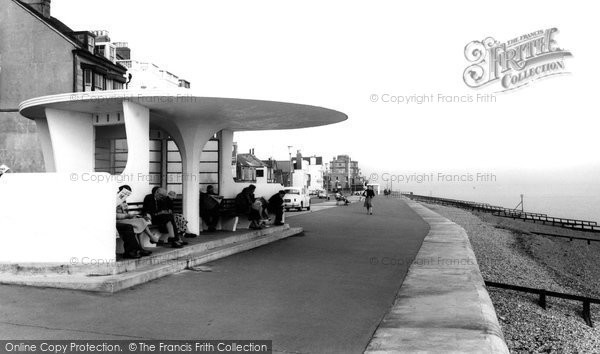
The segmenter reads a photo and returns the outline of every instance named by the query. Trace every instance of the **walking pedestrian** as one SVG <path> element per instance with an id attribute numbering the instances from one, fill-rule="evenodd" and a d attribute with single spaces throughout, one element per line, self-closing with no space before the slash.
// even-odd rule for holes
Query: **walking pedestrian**
<path id="1" fill-rule="evenodd" d="M 367 190 L 364 191 L 362 195 L 365 197 L 364 206 L 367 210 L 367 214 L 372 215 L 373 213 L 373 204 L 372 200 L 375 196 L 374 189 L 373 191 L 373 186 L 369 186 L 368 185 Z"/>

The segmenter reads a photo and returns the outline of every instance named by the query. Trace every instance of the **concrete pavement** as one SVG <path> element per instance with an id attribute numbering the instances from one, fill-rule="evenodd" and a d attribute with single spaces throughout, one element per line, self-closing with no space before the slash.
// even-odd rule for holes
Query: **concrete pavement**
<path id="1" fill-rule="evenodd" d="M 380 321 L 387 314 L 412 260 L 416 255 L 430 227 L 402 201 L 380 197 L 375 200 L 375 215 L 368 216 L 360 203 L 294 216 L 287 221 L 293 226 L 302 226 L 305 231 L 303 237 L 293 237 L 213 262 L 203 271 L 185 271 L 111 295 L 101 295 L 64 290 L 0 286 L 0 339 L 136 339 L 272 339 L 275 351 L 305 353 L 359 353 L 364 351 Z"/>
<path id="2" fill-rule="evenodd" d="M 463 228 L 447 219 L 419 204 L 411 201 L 409 205 L 426 221 L 430 224 L 430 230 L 398 294 L 394 305 L 377 330 L 366 352 L 370 354 L 395 352 L 410 353 L 432 352 L 437 353 L 509 353 L 493 306 L 485 286 L 467 235 Z"/>

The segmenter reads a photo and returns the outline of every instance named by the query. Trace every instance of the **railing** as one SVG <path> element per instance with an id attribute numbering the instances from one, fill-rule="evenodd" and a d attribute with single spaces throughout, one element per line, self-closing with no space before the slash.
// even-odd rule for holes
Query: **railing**
<path id="1" fill-rule="evenodd" d="M 526 221 L 530 221 L 534 223 L 550 224 L 554 226 L 581 231 L 600 233 L 600 226 L 594 221 L 581 220 L 575 219 L 552 217 L 545 214 L 527 212 L 483 203 L 468 201 L 428 196 L 418 195 L 407 193 L 402 193 L 403 196 L 415 200 L 451 206 L 470 210 L 490 213 L 496 216 L 504 217 Z"/>
<path id="2" fill-rule="evenodd" d="M 523 292 L 531 293 L 539 295 L 538 303 L 542 308 L 546 309 L 546 297 L 553 297 L 577 301 L 581 301 L 583 305 L 582 317 L 588 326 L 593 327 L 590 309 L 590 303 L 600 304 L 600 299 L 591 298 L 582 296 L 562 293 L 552 291 L 548 291 L 544 289 L 539 289 L 520 286 L 501 283 L 489 281 L 485 281 L 485 285 L 489 287 L 494 287 Z"/>

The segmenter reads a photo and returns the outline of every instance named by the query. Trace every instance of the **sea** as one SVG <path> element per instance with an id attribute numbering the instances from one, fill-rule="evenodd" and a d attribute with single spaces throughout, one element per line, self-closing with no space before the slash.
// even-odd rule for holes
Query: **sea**
<path id="1" fill-rule="evenodd" d="M 550 216 L 595 221 L 600 224 L 600 169 L 593 168 L 573 174 L 573 171 L 540 171 L 536 173 L 524 173 L 496 174 L 495 180 L 486 182 L 467 182 L 463 181 L 447 182 L 434 181 L 419 183 L 397 183 L 392 186 L 393 190 L 431 196 L 464 200 L 487 203 L 508 208 L 516 208 L 521 201 L 522 194 L 524 210 L 530 212 L 543 213 Z M 380 188 L 387 188 L 384 183 Z"/>

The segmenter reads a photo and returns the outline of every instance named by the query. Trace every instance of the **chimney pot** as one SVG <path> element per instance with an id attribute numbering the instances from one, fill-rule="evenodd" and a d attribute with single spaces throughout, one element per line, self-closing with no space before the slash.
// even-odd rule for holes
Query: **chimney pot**
<path id="1" fill-rule="evenodd" d="M 40 14 L 44 17 L 49 18 L 51 17 L 51 0 L 23 0 L 23 2 L 27 4 L 34 9 Z"/>

